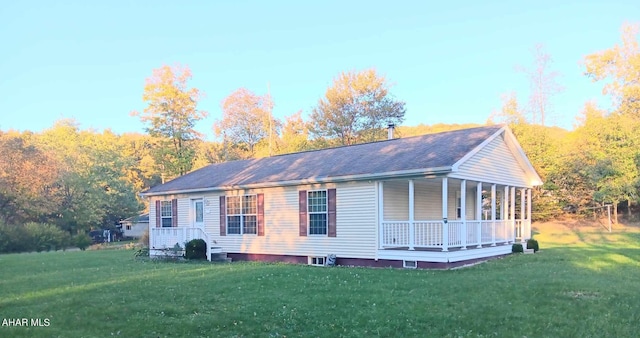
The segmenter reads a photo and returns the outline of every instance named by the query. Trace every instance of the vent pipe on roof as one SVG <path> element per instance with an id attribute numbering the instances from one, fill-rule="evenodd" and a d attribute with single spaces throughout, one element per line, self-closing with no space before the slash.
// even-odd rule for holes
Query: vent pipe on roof
<path id="1" fill-rule="evenodd" d="M 390 140 L 394 138 L 394 133 L 395 125 L 391 123 L 389 123 L 388 126 L 388 140 Z"/>

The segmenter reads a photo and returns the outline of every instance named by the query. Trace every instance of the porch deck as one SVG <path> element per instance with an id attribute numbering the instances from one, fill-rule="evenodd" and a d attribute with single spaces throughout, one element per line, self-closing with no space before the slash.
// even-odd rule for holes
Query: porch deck
<path id="1" fill-rule="evenodd" d="M 200 227 L 157 227 L 153 228 L 150 228 L 149 237 L 149 247 L 151 256 L 159 256 L 177 254 L 183 253 L 186 243 L 194 239 L 203 239 L 207 245 L 207 260 L 211 260 L 211 254 L 215 252 L 221 252 L 222 248 L 217 248 L 211 247 L 212 243 L 209 238 L 208 234 Z M 180 250 L 175 253 L 172 252 L 176 245 L 180 246 Z"/>
<path id="2" fill-rule="evenodd" d="M 380 247 L 377 253 L 379 259 L 386 259 L 411 260 L 429 262 L 455 262 L 504 255 L 511 253 L 511 244 L 517 241 L 525 241 L 530 233 L 531 225 L 530 220 L 490 220 L 444 221 L 430 220 L 426 221 L 383 221 L 381 230 Z"/>
<path id="3" fill-rule="evenodd" d="M 394 248 L 399 249 L 406 248 L 406 250 L 425 249 L 433 249 L 445 252 L 456 248 L 465 249 L 474 247 L 479 248 L 488 245 L 507 244 L 512 243 L 517 239 L 525 240 L 531 232 L 531 220 L 470 220 L 454 221 L 432 220 L 421 220 L 419 221 L 383 221 L 380 234 L 380 248 L 385 249 Z"/>

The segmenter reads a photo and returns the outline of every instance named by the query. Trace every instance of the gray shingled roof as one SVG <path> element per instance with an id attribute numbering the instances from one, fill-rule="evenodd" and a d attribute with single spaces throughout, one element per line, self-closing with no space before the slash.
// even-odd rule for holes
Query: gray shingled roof
<path id="1" fill-rule="evenodd" d="M 122 224 L 122 222 L 139 223 L 148 223 L 149 221 L 149 214 L 147 213 L 143 214 L 142 214 L 130 217 L 121 221 Z"/>
<path id="2" fill-rule="evenodd" d="M 391 172 L 417 170 L 431 171 L 450 167 L 492 135 L 502 128 L 500 126 L 488 126 L 468 129 L 347 146 L 275 156 L 266 158 L 243 160 L 209 165 L 168 182 L 145 191 L 143 195 L 152 195 L 184 191 L 213 190 L 241 186 L 272 185 L 279 182 L 302 182 L 329 181 L 346 177 L 368 177 Z"/>

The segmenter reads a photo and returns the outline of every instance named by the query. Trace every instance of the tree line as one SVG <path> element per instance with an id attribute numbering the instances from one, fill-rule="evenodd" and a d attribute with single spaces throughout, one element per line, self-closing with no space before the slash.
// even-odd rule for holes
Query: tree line
<path id="1" fill-rule="evenodd" d="M 84 233 L 93 228 L 111 228 L 120 220 L 143 211 L 145 207 L 137 193 L 148 188 L 212 163 L 374 141 L 386 138 L 387 124 L 402 125 L 406 111 L 405 103 L 392 95 L 389 81 L 373 69 L 339 73 L 305 120 L 300 110 L 280 120 L 271 114 L 275 103 L 269 95 L 259 95 L 245 88 L 238 88 L 221 102 L 222 114 L 212 127 L 218 141 L 207 141 L 194 128 L 208 113 L 197 108 L 202 91 L 188 85 L 192 75 L 187 66 L 164 66 L 154 71 L 143 89 L 144 111 L 131 113 L 145 124 L 145 133 L 116 134 L 110 131 L 81 130 L 75 120 L 59 120 L 50 128 L 40 132 L 0 131 L 0 225 L 18 226 L 32 222 L 52 225 L 72 235 Z M 606 81 L 605 92 L 614 99 L 615 107 L 607 112 L 592 102 L 586 102 L 583 111 L 577 114 L 575 130 L 570 131 L 544 125 L 553 116 L 552 97 L 561 90 L 551 69 L 552 60 L 539 45 L 534 50 L 534 65 L 529 69 L 522 69 L 532 85 L 528 104 L 521 105 L 515 93 L 504 95 L 502 110 L 492 113 L 487 123 L 505 123 L 509 125 L 545 183 L 534 191 L 534 218 L 547 219 L 569 212 L 581 212 L 595 206 L 611 204 L 616 212 L 620 206 L 629 208 L 639 202 L 640 174 L 640 57 L 637 26 L 624 25 L 621 43 L 609 49 L 584 57 L 585 75 L 595 81 Z M 476 126 L 470 123 L 461 125 L 399 126 L 396 134 L 401 137 Z"/>

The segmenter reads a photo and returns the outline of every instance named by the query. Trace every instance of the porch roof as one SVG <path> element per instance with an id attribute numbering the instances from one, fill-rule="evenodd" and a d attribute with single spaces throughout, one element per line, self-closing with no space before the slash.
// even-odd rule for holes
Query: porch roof
<path id="1" fill-rule="evenodd" d="M 413 175 L 450 172 L 456 163 L 479 147 L 490 137 L 503 131 L 503 126 L 485 126 L 474 128 L 347 146 L 288 154 L 264 158 L 243 160 L 212 164 L 145 191 L 141 195 L 148 196 L 189 192 L 222 190 L 247 187 L 262 187 L 324 182 L 333 182 L 382 178 L 394 176 Z"/>

